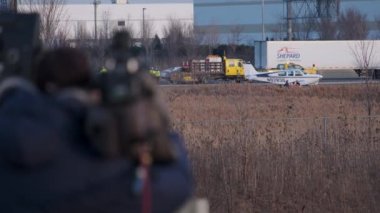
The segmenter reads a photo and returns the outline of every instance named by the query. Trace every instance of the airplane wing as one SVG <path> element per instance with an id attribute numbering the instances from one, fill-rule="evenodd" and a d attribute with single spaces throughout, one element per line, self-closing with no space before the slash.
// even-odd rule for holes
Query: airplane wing
<path id="1" fill-rule="evenodd" d="M 246 79 L 250 81 L 254 81 L 269 82 L 267 78 L 268 78 L 269 74 L 272 74 L 277 72 L 279 71 L 262 72 L 258 72 L 254 67 L 252 64 L 243 64 L 245 76 L 245 80 Z"/>

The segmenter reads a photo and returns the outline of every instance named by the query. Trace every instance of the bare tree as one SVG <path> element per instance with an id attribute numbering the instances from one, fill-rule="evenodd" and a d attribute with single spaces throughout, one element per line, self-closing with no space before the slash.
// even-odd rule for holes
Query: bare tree
<path id="1" fill-rule="evenodd" d="M 153 34 L 153 21 L 147 18 L 145 18 L 145 19 L 141 21 L 141 40 L 142 44 L 146 49 L 149 45 L 149 41 L 152 36 L 153 38 L 152 32 Z"/>
<path id="2" fill-rule="evenodd" d="M 235 26 L 231 28 L 230 32 L 230 36 L 228 38 L 228 43 L 231 48 L 232 48 L 233 54 L 234 55 L 235 55 L 237 46 L 241 43 L 242 37 L 242 32 L 244 31 L 244 27 L 236 24 Z"/>
<path id="3" fill-rule="evenodd" d="M 335 40 L 337 37 L 338 31 L 336 22 L 330 17 L 325 17 L 327 18 L 322 18 L 318 21 L 317 26 L 317 31 L 319 35 L 320 40 Z"/>
<path id="4" fill-rule="evenodd" d="M 152 51 L 152 55 L 151 62 L 154 66 L 159 67 L 161 67 L 165 64 L 161 63 L 164 61 L 162 60 L 160 60 L 164 57 L 163 54 L 163 46 L 160 37 L 156 34 L 152 40 L 150 47 Z"/>
<path id="5" fill-rule="evenodd" d="M 367 18 L 365 14 L 362 14 L 359 10 L 352 8 L 348 8 L 345 12 L 340 14 L 338 18 L 338 28 L 339 30 L 338 35 L 338 39 L 347 40 L 357 40 L 366 39 L 368 35 L 369 30 L 368 29 L 367 22 Z"/>
<path id="6" fill-rule="evenodd" d="M 68 39 L 69 31 L 68 33 L 69 28 L 67 27 L 63 27 L 59 29 L 58 29 L 56 34 L 55 37 L 54 42 L 52 44 L 53 47 L 68 46 L 69 44 L 69 37 Z"/>
<path id="7" fill-rule="evenodd" d="M 314 14 L 310 14 L 308 17 L 302 18 L 295 18 L 292 22 L 292 34 L 293 40 L 307 40 L 314 39 L 316 33 L 318 34 L 319 29 L 319 25 L 315 18 L 312 18 Z M 285 19 L 280 15 L 279 15 L 275 18 L 279 21 L 273 26 L 267 26 L 266 28 L 268 32 L 265 34 L 270 35 L 264 39 L 269 40 L 282 40 L 288 36 L 287 33 L 287 20 Z"/>
<path id="8" fill-rule="evenodd" d="M 193 33 L 193 37 L 195 41 L 196 44 L 200 45 L 205 43 L 206 32 L 198 27 L 195 27 L 195 25 L 193 29 L 192 27 Z"/>
<path id="9" fill-rule="evenodd" d="M 168 24 L 163 30 L 163 35 L 165 39 L 164 42 L 165 49 L 167 50 L 168 60 L 169 60 L 169 64 L 178 64 L 187 54 L 185 42 L 186 38 L 186 25 L 183 24 L 180 20 L 172 18 L 170 18 Z"/>
<path id="10" fill-rule="evenodd" d="M 110 11 L 106 10 L 102 14 L 101 24 L 98 31 L 99 39 L 96 44 L 97 45 L 92 45 L 92 56 L 95 60 L 94 65 L 99 69 L 105 63 L 105 59 L 106 51 L 110 43 L 111 34 L 114 28 L 115 28 L 114 24 L 110 19 Z"/>
<path id="11" fill-rule="evenodd" d="M 352 54 L 357 64 L 366 75 L 365 77 L 366 89 L 367 110 L 368 116 L 372 116 L 372 106 L 373 102 L 371 94 L 371 90 L 369 82 L 374 76 L 375 72 L 370 69 L 373 67 L 375 58 L 374 40 L 362 40 L 357 42 L 354 46 L 350 47 L 351 49 Z"/>
<path id="12" fill-rule="evenodd" d="M 113 23 L 112 21 L 108 21 L 110 22 L 110 30 L 111 34 L 113 34 L 117 31 L 126 31 L 130 33 L 131 38 L 135 38 L 139 36 L 140 36 L 136 31 L 132 23 L 131 19 L 131 15 L 128 14 L 126 19 L 125 20 L 121 20 L 115 21 L 113 25 L 112 23 Z M 105 16 L 104 18 L 106 18 Z"/>
<path id="13" fill-rule="evenodd" d="M 198 33 L 198 32 L 194 26 L 190 24 L 184 24 L 184 35 L 186 39 L 184 44 L 187 51 L 187 57 L 190 59 L 192 59 L 199 55 L 198 48 L 204 38 L 202 37 L 203 35 L 202 33 Z"/>
<path id="14" fill-rule="evenodd" d="M 376 88 L 375 89 L 376 84 L 370 83 L 370 79 L 374 78 L 375 72 L 373 68 L 373 64 L 379 63 L 374 61 L 377 57 L 376 56 L 375 47 L 374 49 L 375 44 L 374 40 L 361 40 L 353 47 L 350 48 L 357 64 L 364 71 L 366 75 L 365 80 L 365 99 L 366 107 L 368 118 L 368 142 L 373 144 L 372 129 L 373 122 L 371 118 L 372 114 L 372 110 L 375 102 L 375 97 L 377 93 Z"/>
<path id="15" fill-rule="evenodd" d="M 273 28 L 266 27 L 266 30 L 269 31 L 265 34 L 269 35 L 267 36 L 274 40 L 283 40 L 286 36 L 286 32 L 283 30 L 287 28 L 285 26 L 286 24 L 284 20 L 284 19 L 279 16 L 280 17 L 277 17 L 278 22 L 275 24 Z M 251 45 L 253 45 L 252 43 Z"/>
<path id="16" fill-rule="evenodd" d="M 373 65 L 374 47 L 374 40 L 361 40 L 352 47 L 351 48 L 352 53 L 357 64 L 367 75 L 366 74 L 367 79 L 370 79 L 371 77 L 368 71 Z"/>
<path id="17" fill-rule="evenodd" d="M 110 34 L 111 34 L 113 28 L 112 23 L 110 19 L 110 11 L 104 11 L 102 15 L 102 20 L 101 25 L 99 31 L 99 38 L 102 40 L 108 40 L 110 38 Z"/>
<path id="18" fill-rule="evenodd" d="M 217 47 L 220 41 L 220 34 L 219 30 L 215 24 L 214 24 L 209 27 L 208 28 L 206 32 L 205 38 L 205 42 L 209 47 L 209 53 L 211 53 L 211 50 Z"/>
<path id="19" fill-rule="evenodd" d="M 63 28 L 62 23 L 61 21 L 65 19 L 65 9 L 64 11 L 65 0 L 19 0 L 20 5 L 19 8 L 21 12 L 35 12 L 40 14 L 41 39 L 46 46 L 50 47 L 54 45 L 57 34 L 61 34 L 65 32 L 64 30 L 60 30 L 60 28 Z"/>
<path id="20" fill-rule="evenodd" d="M 314 18 L 304 18 L 303 19 L 299 19 L 299 20 L 294 22 L 293 27 L 293 33 L 296 39 L 299 40 L 308 40 L 313 39 L 313 32 L 316 32 L 317 30 L 317 23 Z"/>
<path id="21" fill-rule="evenodd" d="M 75 33 L 75 38 L 77 46 L 83 47 L 87 46 L 88 42 L 91 38 L 91 36 L 86 27 L 85 23 L 81 21 L 78 21 L 76 26 Z"/>
<path id="22" fill-rule="evenodd" d="M 379 15 L 377 16 L 376 16 L 374 20 L 376 25 L 377 30 L 376 37 L 379 38 L 380 38 L 380 15 Z"/>
<path id="23" fill-rule="evenodd" d="M 133 26 L 131 19 L 131 17 L 129 14 L 128 16 L 125 22 L 124 21 L 124 26 L 120 28 L 123 29 L 121 30 L 127 31 L 129 32 L 132 38 L 134 38 L 138 37 L 138 33 L 136 32 L 134 27 Z"/>
<path id="24" fill-rule="evenodd" d="M 141 21 L 141 44 L 143 48 L 145 56 L 145 60 L 150 61 L 152 60 L 152 50 L 150 45 L 149 44 L 153 36 L 152 34 L 154 29 L 153 28 L 153 21 L 147 18 L 145 18 L 145 19 Z"/>

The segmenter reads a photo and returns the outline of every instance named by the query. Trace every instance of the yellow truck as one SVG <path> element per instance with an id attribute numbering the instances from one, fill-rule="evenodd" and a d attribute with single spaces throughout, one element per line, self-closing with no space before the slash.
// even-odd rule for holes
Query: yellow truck
<path id="1" fill-rule="evenodd" d="M 234 80 L 238 82 L 244 79 L 243 59 L 232 59 L 224 57 L 217 55 L 210 55 L 205 58 L 207 59 L 197 60 L 191 60 L 184 63 L 180 72 L 173 72 L 170 76 L 170 81 L 173 83 L 208 83 L 212 81 L 219 80 Z"/>

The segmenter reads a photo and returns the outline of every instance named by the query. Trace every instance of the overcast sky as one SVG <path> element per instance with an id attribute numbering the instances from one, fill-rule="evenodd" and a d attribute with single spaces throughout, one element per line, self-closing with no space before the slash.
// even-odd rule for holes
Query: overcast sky
<path id="1" fill-rule="evenodd" d="M 189 3 L 193 2 L 193 0 L 129 0 L 129 3 Z M 66 0 L 67 3 L 79 3 L 84 4 L 93 2 L 93 0 Z M 107 3 L 111 3 L 111 0 L 101 0 L 101 3 L 105 4 Z"/>

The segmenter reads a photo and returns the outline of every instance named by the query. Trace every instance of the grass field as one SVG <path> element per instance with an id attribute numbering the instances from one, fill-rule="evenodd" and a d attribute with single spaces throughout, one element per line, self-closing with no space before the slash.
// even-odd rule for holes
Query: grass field
<path id="1" fill-rule="evenodd" d="M 327 86 L 284 88 L 273 86 L 254 86 L 250 84 L 223 84 L 206 86 L 160 87 L 171 114 L 174 128 L 184 136 L 192 163 L 196 186 L 196 196 L 207 197 L 211 205 L 211 212 L 380 212 L 380 85 L 374 84 L 366 88 L 365 85 Z"/>

